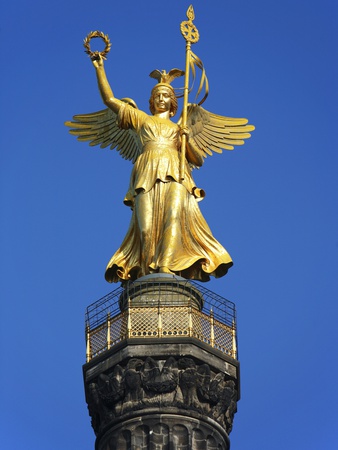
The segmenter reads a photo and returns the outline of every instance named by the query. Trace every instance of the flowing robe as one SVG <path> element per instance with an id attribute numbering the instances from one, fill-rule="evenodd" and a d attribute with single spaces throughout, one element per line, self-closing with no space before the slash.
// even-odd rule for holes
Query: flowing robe
<path id="1" fill-rule="evenodd" d="M 179 126 L 169 120 L 150 115 L 124 104 L 118 114 L 118 126 L 125 129 L 132 128 L 138 133 L 143 147 L 142 153 L 135 162 L 131 176 L 129 188 L 123 203 L 132 208 L 132 216 L 128 231 L 120 247 L 112 257 L 107 265 L 105 277 L 108 282 L 115 282 L 122 280 L 133 280 L 145 275 L 162 271 L 163 267 L 185 278 L 206 281 L 212 276 L 219 277 L 225 275 L 233 263 L 229 254 L 213 236 L 198 206 L 198 195 L 187 160 L 185 166 L 185 179 L 179 184 L 180 153 L 179 155 L 180 141 Z"/>

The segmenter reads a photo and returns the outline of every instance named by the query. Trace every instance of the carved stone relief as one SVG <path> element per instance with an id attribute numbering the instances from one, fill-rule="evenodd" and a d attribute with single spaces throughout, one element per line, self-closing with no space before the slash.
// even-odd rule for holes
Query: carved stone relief
<path id="1" fill-rule="evenodd" d="M 234 415 L 236 411 L 237 394 L 235 382 L 222 372 L 215 373 L 208 364 L 196 363 L 194 359 L 187 357 L 178 358 L 170 357 L 165 360 L 156 360 L 148 356 L 146 359 L 136 358 L 129 359 L 125 364 L 117 365 L 109 373 L 102 373 L 93 381 L 87 385 L 87 401 L 90 414 L 92 418 L 92 425 L 96 434 L 103 430 L 109 423 L 130 412 L 142 410 L 142 412 L 150 408 L 156 408 L 161 411 L 166 408 L 177 408 L 181 414 L 186 410 L 193 411 L 198 415 L 210 417 L 220 424 L 229 435 L 231 430 Z"/>

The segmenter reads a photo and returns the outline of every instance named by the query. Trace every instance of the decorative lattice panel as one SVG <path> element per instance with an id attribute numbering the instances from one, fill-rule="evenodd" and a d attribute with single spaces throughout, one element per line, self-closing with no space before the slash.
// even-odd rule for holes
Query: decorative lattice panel
<path id="1" fill-rule="evenodd" d="M 214 347 L 225 353 L 229 354 L 230 356 L 234 356 L 233 353 L 234 352 L 233 345 L 233 329 L 220 323 L 215 323 L 214 328 L 214 332 L 215 342 Z"/>
<path id="2" fill-rule="evenodd" d="M 127 337 L 127 316 L 124 314 L 120 314 L 119 316 L 115 317 L 112 319 L 110 319 L 110 345 L 115 345 Z"/>
<path id="3" fill-rule="evenodd" d="M 161 308 L 162 330 L 162 336 L 185 336 L 189 334 L 189 308 L 185 307 L 165 307 Z"/>
<path id="4" fill-rule="evenodd" d="M 198 336 L 196 336 L 196 338 L 205 343 L 210 344 L 211 332 L 211 317 L 204 314 L 199 314 L 198 318 L 198 322 L 194 328 L 194 330 L 198 331 Z"/>
<path id="5" fill-rule="evenodd" d="M 91 357 L 93 357 L 97 356 L 101 353 L 107 349 L 107 328 L 106 324 L 103 324 L 92 332 L 90 334 L 90 351 Z"/>
<path id="6" fill-rule="evenodd" d="M 158 335 L 158 308 L 132 308 L 129 310 L 131 322 L 130 337 L 153 337 Z"/>

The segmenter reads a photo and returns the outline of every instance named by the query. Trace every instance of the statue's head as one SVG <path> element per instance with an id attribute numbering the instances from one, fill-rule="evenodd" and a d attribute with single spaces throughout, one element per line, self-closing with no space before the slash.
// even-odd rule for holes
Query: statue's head
<path id="1" fill-rule="evenodd" d="M 161 100 L 160 106 L 164 111 L 167 106 L 169 109 L 169 114 L 172 118 L 176 113 L 178 108 L 178 104 L 176 96 L 173 88 L 169 84 L 165 83 L 158 83 L 152 90 L 150 99 L 149 100 L 149 105 L 151 113 L 154 114 L 158 111 L 158 107 L 157 103 Z"/>
<path id="2" fill-rule="evenodd" d="M 160 71 L 157 69 L 150 73 L 150 76 L 158 81 L 158 84 L 153 88 L 151 93 L 151 97 L 149 101 L 150 106 L 150 110 L 154 115 L 156 112 L 156 104 L 155 99 L 159 92 L 163 92 L 163 98 L 164 96 L 169 100 L 170 98 L 170 105 L 169 110 L 170 118 L 176 114 L 178 107 L 177 97 L 175 94 L 174 88 L 170 84 L 175 78 L 183 76 L 184 72 L 179 69 L 171 69 L 168 74 L 165 70 Z"/>

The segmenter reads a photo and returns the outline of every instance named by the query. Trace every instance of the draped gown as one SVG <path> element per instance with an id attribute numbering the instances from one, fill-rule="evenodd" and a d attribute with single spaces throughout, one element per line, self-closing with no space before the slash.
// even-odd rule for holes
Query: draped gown
<path id="1" fill-rule="evenodd" d="M 139 135 L 143 149 L 136 161 L 132 171 L 129 188 L 123 203 L 132 208 L 132 215 L 128 231 L 120 247 L 109 261 L 105 274 L 106 280 L 110 282 L 133 280 L 151 273 L 162 272 L 163 268 L 188 279 L 208 281 L 211 275 L 217 277 L 225 275 L 233 263 L 230 256 L 220 243 L 214 238 L 197 204 L 200 198 L 191 174 L 191 169 L 187 160 L 185 166 L 185 176 L 183 182 L 179 184 L 180 152 L 180 134 L 178 125 L 167 119 L 149 115 L 128 105 L 123 105 L 118 112 L 118 127 L 125 129 L 131 128 Z"/>

